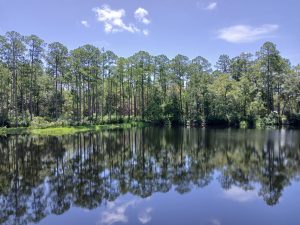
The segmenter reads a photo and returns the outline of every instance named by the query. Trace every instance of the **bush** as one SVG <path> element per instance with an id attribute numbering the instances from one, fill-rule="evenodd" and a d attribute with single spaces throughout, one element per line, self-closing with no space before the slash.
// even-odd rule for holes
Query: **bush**
<path id="1" fill-rule="evenodd" d="M 266 126 L 271 126 L 278 125 L 278 118 L 279 120 L 278 113 L 276 112 L 272 112 L 264 118 L 264 122 Z"/>
<path id="2" fill-rule="evenodd" d="M 264 128 L 265 126 L 265 125 L 262 118 L 258 117 L 255 121 L 255 128 Z"/>
<path id="3" fill-rule="evenodd" d="M 38 117 L 34 117 L 30 124 L 31 127 L 36 128 L 46 128 L 50 126 L 50 122 L 48 121 L 43 117 L 36 116 Z"/>
<path id="4" fill-rule="evenodd" d="M 255 127 L 258 128 L 273 127 L 279 125 L 278 120 L 279 122 L 279 117 L 277 113 L 278 112 L 271 112 L 270 114 L 262 118 L 260 118 L 260 117 L 256 119 L 255 123 Z"/>
<path id="5" fill-rule="evenodd" d="M 46 118 L 42 117 L 34 117 L 30 124 L 31 127 L 34 128 L 42 128 L 57 127 L 68 126 L 72 124 L 71 120 L 67 120 L 62 118 L 60 118 L 56 121 L 51 121 Z"/>
<path id="6" fill-rule="evenodd" d="M 245 129 L 249 127 L 249 125 L 247 121 L 241 121 L 239 125 L 240 128 Z"/>

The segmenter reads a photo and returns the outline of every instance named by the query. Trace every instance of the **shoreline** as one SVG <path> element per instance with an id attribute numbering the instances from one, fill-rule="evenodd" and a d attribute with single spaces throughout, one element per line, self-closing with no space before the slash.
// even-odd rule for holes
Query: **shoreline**
<path id="1" fill-rule="evenodd" d="M 17 127 L 10 128 L 0 127 L 0 136 L 2 135 L 25 134 L 40 135 L 51 136 L 56 136 L 72 134 L 85 132 L 92 131 L 111 130 L 118 129 L 125 129 L 137 127 L 143 127 L 148 126 L 147 123 L 143 122 L 132 122 L 130 123 L 111 124 L 97 125 L 91 125 L 71 126 L 67 126 L 49 127 L 43 128 L 25 127 L 21 127 L 15 128 Z"/>
<path id="2" fill-rule="evenodd" d="M 20 135 L 25 134 L 34 135 L 55 136 L 68 135 L 92 131 L 97 131 L 110 130 L 119 129 L 140 128 L 152 126 L 158 126 L 154 123 L 144 122 L 129 122 L 127 123 L 104 124 L 100 125 L 90 125 L 68 126 L 57 126 L 41 128 L 33 127 L 11 127 L 13 128 L 0 127 L 0 136 L 7 135 Z M 299 127 L 291 126 L 276 126 L 254 127 L 244 127 L 246 128 L 241 127 L 221 126 L 207 126 L 203 127 L 199 126 L 185 126 L 179 125 L 177 126 L 170 126 L 173 127 L 198 128 L 215 129 L 226 129 L 230 128 L 235 129 L 259 129 L 257 130 L 266 129 L 279 129 L 283 128 L 290 129 L 299 129 Z M 167 126 L 161 126 L 164 127 L 169 127 Z"/>

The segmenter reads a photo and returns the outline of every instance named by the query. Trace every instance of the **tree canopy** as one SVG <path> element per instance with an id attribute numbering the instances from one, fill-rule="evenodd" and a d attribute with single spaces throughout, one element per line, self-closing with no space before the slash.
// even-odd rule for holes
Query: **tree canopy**
<path id="1" fill-rule="evenodd" d="M 12 30 L 0 37 L 0 126 L 29 126 L 35 118 L 42 117 L 46 120 L 54 122 L 61 121 L 70 125 L 110 123 L 119 122 L 126 120 L 138 120 L 166 124 L 217 125 L 226 125 L 239 126 L 241 122 L 250 125 L 255 125 L 290 123 L 299 124 L 300 98 L 300 77 L 299 66 L 292 66 L 288 59 L 283 58 L 274 43 L 267 42 L 260 48 L 256 54 L 242 53 L 238 56 L 231 58 L 227 54 L 222 54 L 214 67 L 203 56 L 198 56 L 193 59 L 180 54 L 171 59 L 164 55 L 153 56 L 145 51 L 140 51 L 127 58 L 119 57 L 111 51 L 98 48 L 88 44 L 69 51 L 66 46 L 58 42 L 47 44 L 36 35 L 24 36 Z"/>

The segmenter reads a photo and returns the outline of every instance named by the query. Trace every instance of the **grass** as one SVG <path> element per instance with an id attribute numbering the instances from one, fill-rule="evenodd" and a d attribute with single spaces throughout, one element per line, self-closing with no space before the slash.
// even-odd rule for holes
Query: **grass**
<path id="1" fill-rule="evenodd" d="M 37 128 L 28 127 L 12 128 L 0 128 L 0 135 L 15 134 L 30 134 L 37 135 L 54 136 L 58 136 L 83 132 L 94 131 L 108 130 L 119 129 L 126 129 L 134 127 L 142 127 L 146 126 L 146 124 L 142 122 L 133 122 L 129 123 L 116 124 L 98 125 L 76 126 L 63 126 L 59 127 Z"/>

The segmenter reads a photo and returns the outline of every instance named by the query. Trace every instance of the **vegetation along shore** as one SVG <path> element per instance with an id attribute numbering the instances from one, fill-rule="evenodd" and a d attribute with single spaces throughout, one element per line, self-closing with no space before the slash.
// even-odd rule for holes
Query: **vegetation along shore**
<path id="1" fill-rule="evenodd" d="M 56 129 L 73 129 L 77 130 L 101 127 L 108 127 L 100 124 L 120 124 L 135 121 L 173 125 L 207 126 L 218 125 L 241 127 L 262 127 L 286 124 L 299 126 L 300 116 L 300 66 L 295 66 L 282 56 L 274 43 L 267 42 L 255 53 L 244 53 L 232 58 L 225 54 L 221 55 L 214 66 L 201 55 L 192 59 L 179 54 L 170 60 L 166 55 L 151 56 L 148 52 L 141 51 L 127 58 L 119 57 L 111 51 L 98 48 L 88 44 L 69 51 L 66 46 L 58 42 L 47 44 L 40 38 L 35 35 L 24 36 L 15 31 L 11 31 L 0 37 L 0 127 L 12 127 L 16 130 L 22 131 L 35 130 L 32 128 L 61 127 Z"/>

